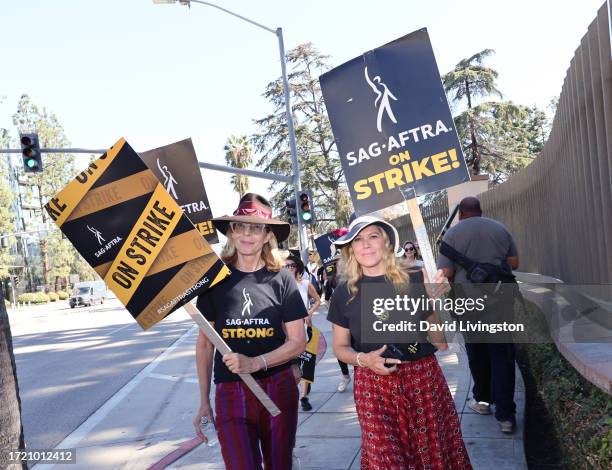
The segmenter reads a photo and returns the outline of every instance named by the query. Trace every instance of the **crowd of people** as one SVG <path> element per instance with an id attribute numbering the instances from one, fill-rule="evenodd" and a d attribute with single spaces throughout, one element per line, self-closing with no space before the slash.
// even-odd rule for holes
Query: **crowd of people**
<path id="1" fill-rule="evenodd" d="M 199 438 L 208 439 L 201 427 L 202 418 L 215 423 L 226 469 L 291 469 L 296 436 L 298 407 L 305 411 L 313 410 L 308 397 L 312 384 L 301 379 L 295 360 L 305 350 L 316 312 L 327 310 L 327 320 L 332 323 L 333 350 L 340 366 L 339 392 L 346 392 L 352 380 L 349 365 L 353 367 L 353 391 L 362 438 L 361 469 L 472 469 L 462 436 L 458 413 L 435 353 L 448 348 L 443 337 L 423 334 L 415 340 L 385 344 L 366 342 L 362 337 L 362 300 L 364 286 L 371 285 L 416 297 L 442 298 L 450 289 L 449 282 L 466 280 L 461 264 L 441 254 L 436 273 L 426 273 L 416 241 L 401 242 L 396 228 L 382 219 L 368 216 L 353 217 L 348 228 L 342 229 L 333 245 L 336 255 L 332 263 L 319 267 L 313 255 L 307 264 L 291 253 L 283 257 L 277 246 L 289 236 L 289 223 L 273 218 L 271 205 L 264 197 L 251 193 L 244 195 L 233 215 L 213 219 L 214 226 L 228 238 L 221 256 L 232 272 L 229 278 L 199 297 L 196 306 L 226 340 L 233 353 L 221 355 L 201 332 L 196 343 L 196 361 L 201 403 L 192 423 Z M 484 415 L 491 412 L 490 405 L 495 402 L 495 415 L 503 432 L 514 432 L 514 358 L 512 345 L 477 345 L 467 349 L 474 385 L 471 409 Z M 445 242 L 479 261 L 500 263 L 511 269 L 518 265 L 518 256 L 511 236 L 500 223 L 483 218 L 476 198 L 466 198 L 459 209 L 461 222 L 446 233 Z M 238 376 L 243 373 L 251 374 L 282 412 L 273 417 Z M 438 322 L 436 313 L 425 308 L 416 313 L 419 320 Z M 223 335 L 228 329 L 258 329 L 252 334 Z M 214 376 L 215 394 L 214 411 L 210 402 L 211 380 Z M 468 237 L 479 239 L 476 249 Z"/>

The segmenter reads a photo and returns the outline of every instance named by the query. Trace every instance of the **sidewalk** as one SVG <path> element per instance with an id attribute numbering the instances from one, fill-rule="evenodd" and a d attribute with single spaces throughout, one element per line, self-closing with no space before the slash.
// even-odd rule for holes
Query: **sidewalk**
<path id="1" fill-rule="evenodd" d="M 194 346 L 197 332 L 195 326 L 148 366 L 60 444 L 59 448 L 77 447 L 77 464 L 70 469 L 145 469 L 193 437 L 192 416 L 199 404 L 198 388 L 194 356 Z M 328 343 L 328 352 L 317 368 L 316 380 L 311 393 L 312 412 L 299 412 L 298 435 L 295 454 L 300 460 L 302 469 L 316 469 L 327 470 L 359 468 L 360 432 L 353 401 L 352 386 L 344 393 L 335 392 L 340 372 L 331 347 L 331 325 L 326 321 L 323 308 L 320 314 L 315 316 L 314 323 L 324 333 Z M 517 368 L 517 433 L 510 437 L 500 432 L 494 417 L 474 414 L 467 406 L 468 391 L 472 386 L 465 353 L 454 343 L 447 352 L 437 354 L 461 418 L 463 436 L 475 469 L 527 469 L 523 448 L 524 397 L 522 380 Z M 167 468 L 186 469 L 224 469 L 218 444 L 212 447 L 201 445 Z M 37 470 L 52 468 L 46 465 L 36 465 Z"/>

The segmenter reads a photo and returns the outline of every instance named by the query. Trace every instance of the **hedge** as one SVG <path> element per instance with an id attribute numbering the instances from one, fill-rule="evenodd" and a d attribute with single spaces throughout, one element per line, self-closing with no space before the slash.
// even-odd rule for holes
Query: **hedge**
<path id="1" fill-rule="evenodd" d="M 57 294 L 59 296 L 59 300 L 66 300 L 69 298 L 69 294 L 65 291 L 58 291 Z"/>
<path id="2" fill-rule="evenodd" d="M 58 294 L 54 292 L 50 292 L 48 295 L 51 302 L 55 302 L 59 300 L 59 296 Z"/>
<path id="3" fill-rule="evenodd" d="M 50 300 L 50 296 L 42 292 L 37 292 L 35 293 L 23 293 L 17 296 L 17 301 L 20 303 L 28 303 L 37 304 L 48 303 Z"/>
<path id="4" fill-rule="evenodd" d="M 534 379 L 538 394 L 547 410 L 553 426 L 552 430 L 557 438 L 566 468 L 579 469 L 608 469 L 612 458 L 612 397 L 585 379 L 559 352 L 554 343 L 523 344 L 519 346 L 525 355 L 529 369 Z M 542 313 L 536 308 L 529 308 L 529 314 L 526 319 L 526 326 L 540 324 L 544 321 Z"/>

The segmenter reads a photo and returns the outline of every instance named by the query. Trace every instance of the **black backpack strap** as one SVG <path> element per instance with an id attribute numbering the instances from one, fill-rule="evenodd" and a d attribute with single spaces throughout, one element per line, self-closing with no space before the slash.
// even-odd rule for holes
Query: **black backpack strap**
<path id="1" fill-rule="evenodd" d="M 456 263 L 467 271 L 474 265 L 474 261 L 459 252 L 446 242 L 441 241 L 439 248 L 439 252 Z"/>

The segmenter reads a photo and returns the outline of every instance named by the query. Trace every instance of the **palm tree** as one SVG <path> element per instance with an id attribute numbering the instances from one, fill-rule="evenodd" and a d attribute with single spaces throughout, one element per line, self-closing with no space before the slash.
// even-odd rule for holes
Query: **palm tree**
<path id="1" fill-rule="evenodd" d="M 483 66 L 484 59 L 493 54 L 494 50 L 486 49 L 466 59 L 461 60 L 452 71 L 442 77 L 444 88 L 447 94 L 455 93 L 451 100 L 456 103 L 462 102 L 464 97 L 467 101 L 467 111 L 466 115 L 470 132 L 471 142 L 466 149 L 468 163 L 472 166 L 473 174 L 479 174 L 481 154 L 477 140 L 475 120 L 470 118 L 474 113 L 470 112 L 474 106 L 472 101 L 475 97 L 496 94 L 501 98 L 502 94 L 496 87 L 495 81 L 499 75 L 494 69 Z"/>
<path id="2" fill-rule="evenodd" d="M 225 155 L 225 159 L 228 165 L 237 168 L 247 168 L 252 164 L 253 148 L 247 136 L 243 135 L 239 136 L 235 135 L 231 135 L 228 139 L 224 147 Z M 235 191 L 238 192 L 240 197 L 249 192 L 249 180 L 247 176 L 243 175 L 234 175 L 231 180 Z"/>
<path id="3" fill-rule="evenodd" d="M 13 352 L 11 332 L 2 289 L 0 289 L 0 404 L 0 445 L 1 449 L 25 449 L 21 414 L 21 405 L 17 380 L 15 360 Z M 15 464 L 4 467 L 14 470 L 21 468 L 27 468 L 26 464 L 20 465 Z"/>

